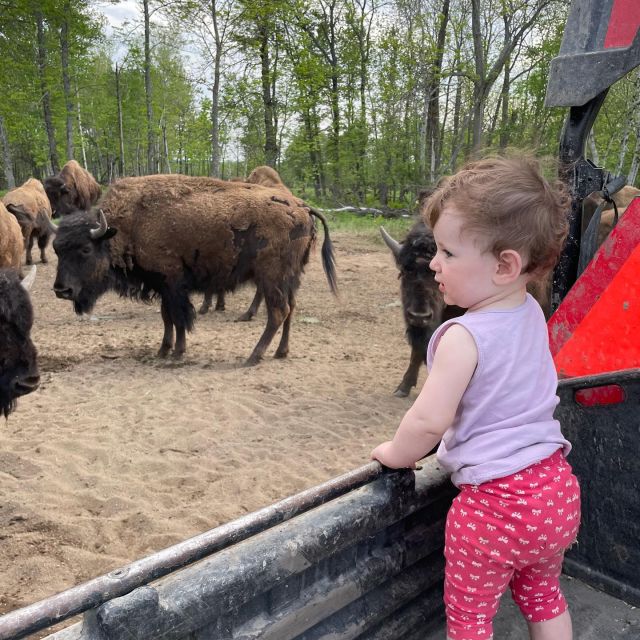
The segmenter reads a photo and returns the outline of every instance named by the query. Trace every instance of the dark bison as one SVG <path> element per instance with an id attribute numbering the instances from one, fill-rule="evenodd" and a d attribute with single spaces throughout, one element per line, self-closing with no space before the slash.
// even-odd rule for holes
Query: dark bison
<path id="1" fill-rule="evenodd" d="M 406 328 L 406 335 L 411 348 L 410 362 L 401 382 L 393 394 L 398 397 L 407 397 L 412 387 L 416 386 L 420 367 L 425 361 L 427 344 L 434 331 L 444 320 L 462 314 L 463 310 L 457 307 L 445 305 L 444 301 L 429 265 L 437 250 L 431 229 L 423 222 L 419 221 L 411 228 L 402 242 L 398 242 L 381 226 L 381 235 L 394 256 L 399 273 L 402 306 Z"/>
<path id="2" fill-rule="evenodd" d="M 51 218 L 52 214 L 50 204 L 41 182 L 34 178 L 30 178 L 19 187 L 13 189 L 6 193 L 2 200 L 5 206 L 16 218 L 21 228 L 26 250 L 26 261 L 28 265 L 32 264 L 32 248 L 36 238 L 40 252 L 40 256 L 43 263 L 47 262 L 45 250 L 51 235 Z"/>
<path id="3" fill-rule="evenodd" d="M 35 265 L 30 273 L 21 283 L 17 270 L 10 268 L 0 268 L 0 413 L 6 417 L 15 409 L 17 398 L 32 392 L 39 386 L 39 380 L 36 350 L 30 338 L 30 333 L 33 322 L 33 311 L 27 290 L 31 285 L 35 276 Z"/>
<path id="4" fill-rule="evenodd" d="M 384 228 L 380 228 L 381 235 L 393 254 L 399 271 L 401 298 L 408 341 L 411 347 L 410 362 L 401 382 L 393 394 L 402 398 L 408 395 L 412 387 L 416 386 L 420 367 L 425 361 L 428 342 L 436 328 L 443 322 L 464 313 L 464 309 L 451 305 L 446 305 L 435 281 L 434 272 L 428 267 L 437 250 L 432 231 L 424 222 L 418 221 L 410 230 L 401 243 L 392 238 Z M 539 302 L 547 319 L 551 312 L 551 274 L 527 285 L 528 292 Z"/>
<path id="5" fill-rule="evenodd" d="M 236 177 L 231 179 L 231 181 L 238 182 L 244 182 L 279 189 L 291 197 L 295 197 L 290 190 L 286 187 L 277 171 L 271 167 L 266 165 L 262 165 L 255 168 L 246 179 Z M 215 291 L 212 285 L 205 292 L 203 303 L 199 311 L 200 314 L 206 314 L 209 310 L 212 304 L 213 295 L 217 293 L 215 311 L 223 311 L 225 308 L 225 291 Z M 237 321 L 250 321 L 256 315 L 263 298 L 261 290 L 257 288 L 255 295 L 247 311 L 237 318 Z"/>
<path id="6" fill-rule="evenodd" d="M 189 297 L 191 291 L 203 291 L 212 285 L 216 291 L 231 291 L 244 282 L 253 281 L 265 295 L 268 316 L 267 326 L 246 364 L 258 363 L 281 325 L 282 336 L 275 355 L 280 358 L 287 356 L 290 326 L 300 279 L 316 237 L 314 216 L 322 221 L 325 234 L 322 250 L 323 265 L 332 291 L 336 292 L 335 270 L 332 246 L 325 218 L 296 198 L 284 196 L 280 191 L 255 185 L 176 175 L 160 175 L 121 179 L 112 185 L 100 203 L 100 213 L 78 212 L 63 217 L 53 246 L 59 258 L 54 290 L 58 297 L 72 300 L 77 313 L 90 312 L 99 297 L 108 290 L 146 301 L 159 297 L 165 330 L 159 353 L 164 358 L 173 347 L 176 358 L 185 352 L 185 332 L 192 329 L 196 314 Z"/>
<path id="7" fill-rule="evenodd" d="M 101 194 L 100 186 L 93 176 L 75 160 L 70 160 L 63 167 L 59 173 L 44 180 L 44 188 L 49 199 L 54 217 L 63 216 L 77 210 L 86 210 L 96 203 Z"/>

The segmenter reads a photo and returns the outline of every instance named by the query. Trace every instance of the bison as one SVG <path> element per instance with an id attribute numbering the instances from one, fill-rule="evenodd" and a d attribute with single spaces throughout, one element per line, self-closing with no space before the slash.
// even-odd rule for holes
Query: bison
<path id="1" fill-rule="evenodd" d="M 0 268 L 5 267 L 11 267 L 21 272 L 22 253 L 24 248 L 24 243 L 21 229 L 16 217 L 9 212 L 1 201 L 0 204 Z"/>
<path id="2" fill-rule="evenodd" d="M 31 177 L 22 185 L 7 192 L 2 200 L 7 209 L 16 217 L 21 228 L 26 250 L 26 261 L 28 265 L 32 264 L 32 257 L 31 253 L 34 242 L 37 239 L 42 264 L 47 262 L 45 250 L 52 233 L 51 218 L 52 214 L 50 204 L 41 182 Z"/>
<path id="3" fill-rule="evenodd" d="M 290 196 L 294 197 L 292 193 L 282 181 L 277 171 L 271 167 L 266 165 L 262 165 L 255 168 L 250 174 L 246 180 L 242 178 L 232 178 L 231 181 L 238 182 L 245 182 L 279 189 Z M 225 308 L 225 291 L 216 291 L 211 285 L 205 292 L 203 303 L 199 311 L 200 314 L 206 314 L 211 307 L 213 295 L 217 293 L 215 311 L 223 311 Z M 262 293 L 258 287 L 252 301 L 247 311 L 237 318 L 237 321 L 251 321 L 256 314 L 263 298 Z"/>
<path id="4" fill-rule="evenodd" d="M 35 390 L 39 384 L 39 376 L 37 362 L 37 353 L 30 336 L 33 320 L 33 312 L 27 289 L 32 283 L 35 276 L 35 265 L 28 276 L 21 282 L 17 270 L 12 268 L 0 268 L 0 412 L 6 419 L 16 406 L 16 399 Z"/>
<path id="5" fill-rule="evenodd" d="M 59 173 L 44 180 L 44 188 L 49 199 L 54 217 L 64 216 L 76 210 L 86 210 L 96 203 L 101 194 L 100 186 L 93 176 L 75 160 L 70 160 L 63 167 Z"/>
<path id="6" fill-rule="evenodd" d="M 436 328 L 445 321 L 463 314 L 465 310 L 457 306 L 445 304 L 429 265 L 437 250 L 432 231 L 424 222 L 420 221 L 413 225 L 401 243 L 397 241 L 381 226 L 380 231 L 385 242 L 392 252 L 399 271 L 401 297 L 407 338 L 411 348 L 410 362 L 401 382 L 393 394 L 398 397 L 406 397 L 417 382 L 420 367 L 425 361 L 428 342 Z M 531 282 L 527 286 L 528 291 L 540 304 L 547 319 L 551 312 L 551 275 Z"/>
<path id="7" fill-rule="evenodd" d="M 54 244 L 59 263 L 53 290 L 59 298 L 72 300 L 77 313 L 89 312 L 99 297 L 108 290 L 145 301 L 160 297 L 164 332 L 158 356 L 165 357 L 172 348 L 176 358 L 185 352 L 185 332 L 192 329 L 196 314 L 189 297 L 191 291 L 202 291 L 213 285 L 216 291 L 232 291 L 244 282 L 253 281 L 265 295 L 268 318 L 266 328 L 246 364 L 253 365 L 260 360 L 281 325 L 282 336 L 275 355 L 280 358 L 286 357 L 296 292 L 316 236 L 314 217 L 322 222 L 325 234 L 322 250 L 322 261 L 331 290 L 337 292 L 333 251 L 325 218 L 298 199 L 258 185 L 176 175 L 159 175 L 121 179 L 112 185 L 101 201 L 99 214 L 79 211 L 63 217 Z"/>
<path id="8" fill-rule="evenodd" d="M 431 229 L 424 222 L 420 221 L 413 225 L 401 243 L 396 240 L 381 226 L 380 231 L 383 239 L 393 254 L 399 273 L 401 296 L 407 339 L 411 347 L 411 353 L 409 365 L 400 383 L 393 394 L 397 397 L 407 397 L 412 387 L 416 386 L 420 367 L 425 362 L 427 344 L 435 329 L 446 319 L 460 315 L 464 311 L 457 307 L 445 305 L 443 297 L 434 278 L 434 272 L 428 267 L 437 250 Z"/>

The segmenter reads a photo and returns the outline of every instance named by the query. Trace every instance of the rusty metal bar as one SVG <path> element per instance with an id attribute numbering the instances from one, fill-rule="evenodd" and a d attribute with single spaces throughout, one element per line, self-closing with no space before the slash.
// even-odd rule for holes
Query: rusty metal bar
<path id="1" fill-rule="evenodd" d="M 15 610 L 0 617 L 0 640 L 17 640 L 130 592 L 139 587 L 234 544 L 347 493 L 380 476 L 383 472 L 381 465 L 375 461 L 295 495 L 148 556 L 122 567 L 23 608 Z"/>

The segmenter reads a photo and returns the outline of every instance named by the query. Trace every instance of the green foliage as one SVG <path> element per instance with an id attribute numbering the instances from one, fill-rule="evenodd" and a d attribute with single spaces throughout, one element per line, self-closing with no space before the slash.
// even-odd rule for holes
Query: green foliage
<path id="1" fill-rule="evenodd" d="M 360 2 L 352 0 L 215 0 L 224 40 L 218 118 L 223 178 L 244 175 L 267 160 L 266 132 L 275 131 L 278 149 L 276 167 L 293 192 L 331 208 L 345 204 L 412 208 L 418 189 L 453 171 L 469 157 L 475 64 L 468 3 L 451 1 L 444 51 L 436 50 L 443 0 Z M 0 2 L 0 45 L 5 100 L 0 104 L 15 181 L 48 175 L 52 168 L 42 103 L 46 94 L 51 102 L 51 124 L 60 159 L 64 161 L 67 109 L 62 80 L 61 29 L 68 23 L 74 155 L 104 184 L 123 174 L 136 175 L 148 171 L 142 18 L 105 38 L 105 25 L 88 0 L 17 0 Z M 154 14 L 151 29 L 152 134 L 157 142 L 155 171 L 210 174 L 212 157 L 211 3 L 202 0 L 179 3 L 151 3 Z M 511 56 L 507 119 L 501 118 L 501 74 L 484 100 L 484 126 L 493 151 L 505 144 L 555 158 L 566 109 L 546 109 L 544 102 L 550 62 L 559 50 L 567 9 L 566 0 L 550 0 L 548 8 Z M 611 88 L 594 129 L 600 164 L 627 173 L 637 161 L 637 119 L 638 83 L 634 76 Z M 425 123 L 427 104 L 435 99 L 439 105 L 439 150 L 429 146 Z M 487 11 L 482 34 L 487 51 L 498 42 L 502 18 Z M 42 75 L 37 65 L 36 11 L 42 12 L 46 57 Z M 209 55 L 196 64 L 185 56 L 196 37 Z M 342 216 L 333 222 L 357 229 L 369 221 L 355 216 L 351 222 Z M 116 71 L 119 83 L 122 130 L 121 156 Z M 442 54 L 442 70 L 433 78 L 434 61 Z M 433 80 L 440 89 L 435 97 L 427 93 Z M 265 78 L 271 102 L 267 110 Z M 209 36 L 201 29 L 207 18 Z"/>

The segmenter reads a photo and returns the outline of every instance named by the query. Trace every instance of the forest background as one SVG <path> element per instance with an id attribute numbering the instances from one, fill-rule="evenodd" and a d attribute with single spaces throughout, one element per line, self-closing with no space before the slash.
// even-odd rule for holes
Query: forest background
<path id="1" fill-rule="evenodd" d="M 172 172 L 228 178 L 247 175 L 257 164 L 273 165 L 296 194 L 323 205 L 411 206 L 420 187 L 429 186 L 473 156 L 510 147 L 555 157 L 566 110 L 543 107 L 550 61 L 559 50 L 569 5 L 567 0 L 136 0 L 140 16 L 114 29 L 88 0 L 0 0 L 0 54 L 4 99 L 0 103 L 0 189 L 10 188 L 31 176 L 42 178 L 59 170 L 67 159 L 75 158 L 105 184 L 120 176 Z M 634 72 L 611 88 L 588 143 L 591 160 L 636 183 L 640 158 L 640 75 Z"/>

